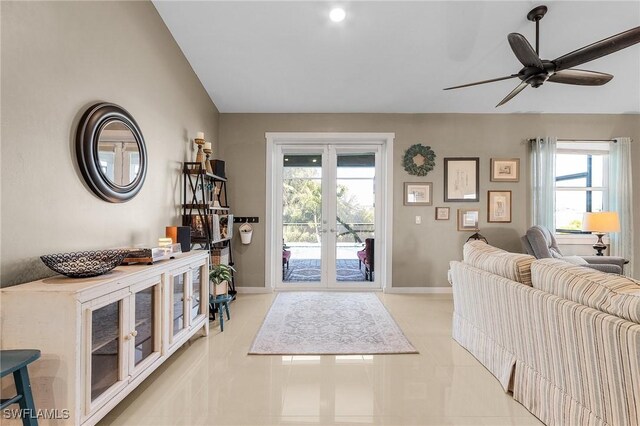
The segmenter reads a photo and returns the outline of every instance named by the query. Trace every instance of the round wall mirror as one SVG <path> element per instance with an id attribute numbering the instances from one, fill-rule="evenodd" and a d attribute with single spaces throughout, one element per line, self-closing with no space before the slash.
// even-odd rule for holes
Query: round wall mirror
<path id="1" fill-rule="evenodd" d="M 114 104 L 106 103 L 99 103 L 89 108 L 85 113 L 80 121 L 76 139 L 76 153 L 79 167 L 85 180 L 94 193 L 102 199 L 111 202 L 124 202 L 129 200 L 137 194 L 143 185 L 146 174 L 147 159 L 145 144 L 141 131 L 132 116 L 124 109 Z"/>

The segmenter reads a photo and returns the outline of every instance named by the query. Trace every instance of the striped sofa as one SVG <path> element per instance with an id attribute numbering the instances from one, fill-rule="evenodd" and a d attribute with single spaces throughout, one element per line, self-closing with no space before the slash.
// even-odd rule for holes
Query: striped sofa
<path id="1" fill-rule="evenodd" d="M 504 389 L 547 425 L 626 426 L 640 425 L 640 282 L 619 275 L 607 274 L 588 268 L 572 265 L 557 259 L 536 260 L 532 256 L 505 252 L 478 240 L 464 245 L 464 261 L 451 261 L 450 274 L 454 297 L 453 338 L 477 358 L 500 382 Z"/>

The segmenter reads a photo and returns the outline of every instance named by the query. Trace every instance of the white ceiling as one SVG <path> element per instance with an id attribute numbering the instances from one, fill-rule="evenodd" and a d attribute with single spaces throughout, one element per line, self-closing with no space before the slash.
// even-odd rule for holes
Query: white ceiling
<path id="1" fill-rule="evenodd" d="M 529 87 L 505 106 L 495 109 L 495 105 L 520 82 L 516 79 L 453 91 L 442 91 L 444 87 L 504 76 L 517 72 L 521 66 L 511 51 L 506 37 L 509 32 L 520 32 L 535 44 L 535 25 L 526 19 L 527 12 L 541 2 L 523 1 L 474 2 L 394 1 L 277 2 L 265 1 L 200 2 L 155 0 L 154 4 L 220 112 L 335 112 L 426 113 L 445 112 L 478 113 L 540 112 L 549 113 L 640 113 L 640 44 L 586 64 L 579 68 L 614 74 L 614 79 L 602 87 L 585 87 L 546 83 L 537 90 Z M 640 0 L 619 2 L 607 1 L 544 1 L 550 10 L 541 22 L 541 58 L 553 59 L 585 45 L 640 25 Z M 347 18 L 340 24 L 329 22 L 328 13 L 334 5 L 346 9 Z"/>

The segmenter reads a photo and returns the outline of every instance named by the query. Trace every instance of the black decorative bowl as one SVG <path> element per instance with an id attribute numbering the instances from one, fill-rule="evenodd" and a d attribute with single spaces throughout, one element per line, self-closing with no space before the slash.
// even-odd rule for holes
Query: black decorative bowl
<path id="1" fill-rule="evenodd" d="M 111 270 L 122 263 L 129 250 L 124 249 L 115 249 L 113 250 L 87 251 L 68 253 L 54 254 L 41 256 L 41 260 L 51 269 L 56 272 L 72 278 L 83 278 L 101 275 Z"/>

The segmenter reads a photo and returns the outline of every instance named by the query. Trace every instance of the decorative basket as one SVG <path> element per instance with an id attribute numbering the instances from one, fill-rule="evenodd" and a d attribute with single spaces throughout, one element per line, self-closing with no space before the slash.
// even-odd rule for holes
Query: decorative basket
<path id="1" fill-rule="evenodd" d="M 87 251 L 55 254 L 40 256 L 43 263 L 56 272 L 72 278 L 83 278 L 101 275 L 111 270 L 120 264 L 128 253 L 127 249 L 115 249 L 113 250 Z"/>

